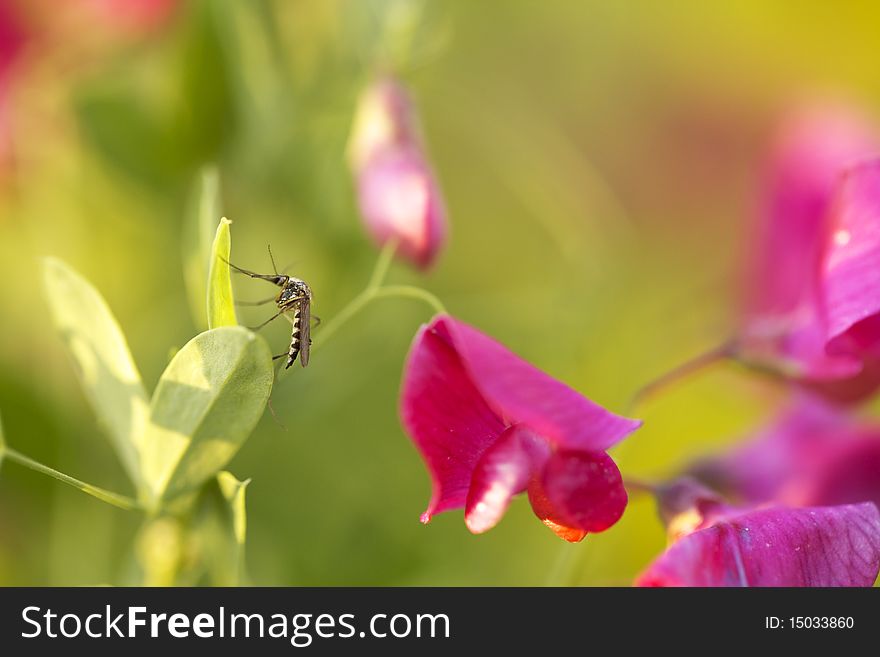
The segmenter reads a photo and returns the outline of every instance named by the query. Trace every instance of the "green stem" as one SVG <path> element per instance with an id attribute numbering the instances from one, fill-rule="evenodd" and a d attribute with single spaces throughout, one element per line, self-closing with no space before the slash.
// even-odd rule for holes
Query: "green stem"
<path id="1" fill-rule="evenodd" d="M 659 486 L 651 483 L 636 479 L 628 478 L 623 479 L 624 486 L 628 493 L 656 495 L 658 492 Z"/>
<path id="2" fill-rule="evenodd" d="M 673 384 L 697 373 L 704 371 L 713 365 L 732 357 L 737 345 L 732 341 L 728 341 L 675 367 L 637 390 L 629 402 L 628 410 L 631 414 L 644 402 Z"/>
<path id="3" fill-rule="evenodd" d="M 131 498 L 111 492 L 84 482 L 46 466 L 20 453 L 7 447 L 1 452 L 4 458 L 40 473 L 47 475 L 94 497 L 119 508 L 126 510 L 137 510 L 141 508 L 138 502 Z"/>
<path id="4" fill-rule="evenodd" d="M 366 289 L 366 291 L 373 291 L 377 289 L 382 285 L 390 267 L 391 263 L 399 245 L 399 238 L 391 238 L 383 246 Z"/>
<path id="5" fill-rule="evenodd" d="M 312 350 L 314 351 L 326 342 L 343 326 L 375 299 L 396 297 L 401 298 L 410 298 L 420 300 L 429 305 L 437 313 L 446 314 L 446 309 L 437 297 L 424 289 L 415 286 L 401 285 L 384 286 L 383 284 L 399 242 L 395 239 L 391 239 L 383 246 L 366 288 L 353 299 L 329 322 L 316 334 Z"/>
<path id="6" fill-rule="evenodd" d="M 371 298 L 372 290 L 364 290 L 353 299 L 329 322 L 315 336 L 312 347 L 313 352 L 323 344 L 354 316 L 368 304 Z"/>
<path id="7" fill-rule="evenodd" d="M 446 314 L 447 312 L 444 306 L 436 296 L 421 288 L 413 286 L 399 285 L 381 287 L 374 292 L 372 298 L 383 298 L 392 297 L 417 299 L 423 301 L 430 306 L 438 314 Z"/>

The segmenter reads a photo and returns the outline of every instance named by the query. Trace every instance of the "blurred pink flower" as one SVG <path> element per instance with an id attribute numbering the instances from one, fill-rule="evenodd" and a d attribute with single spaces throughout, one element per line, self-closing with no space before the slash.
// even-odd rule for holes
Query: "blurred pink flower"
<path id="1" fill-rule="evenodd" d="M 445 242 L 447 227 L 443 199 L 425 152 L 414 108 L 404 89 L 394 80 L 386 77 L 378 80 L 366 89 L 360 98 L 349 147 L 349 159 L 356 181 L 358 204 L 368 232 L 375 242 L 381 246 L 391 239 L 399 240 L 398 253 L 417 267 L 425 270 L 432 264 Z"/>
<path id="2" fill-rule="evenodd" d="M 9 96 L 13 69 L 26 43 L 27 36 L 16 10 L 15 4 L 9 0 L 0 0 L 0 173 L 10 164 L 12 157 L 12 139 L 9 112 Z"/>
<path id="3" fill-rule="evenodd" d="M 691 468 L 691 474 L 724 493 L 749 504 L 780 503 L 792 506 L 822 506 L 870 501 L 880 506 L 880 426 L 866 424 L 815 398 L 802 397 L 777 420 L 747 443 L 722 456 L 706 459 Z"/>
<path id="4" fill-rule="evenodd" d="M 758 235 L 740 347 L 745 356 L 765 363 L 827 396 L 844 400 L 859 400 L 880 386 L 880 330 L 869 316 L 875 316 L 880 305 L 880 294 L 870 285 L 880 277 L 868 264 L 880 257 L 877 202 L 870 194 L 880 194 L 871 171 L 877 167 L 858 165 L 868 157 L 880 153 L 880 136 L 864 119 L 840 108 L 819 108 L 791 119 L 775 150 L 767 200 Z"/>
<path id="5" fill-rule="evenodd" d="M 468 325 L 443 314 L 418 331 L 406 362 L 401 397 L 402 422 L 426 463 L 433 482 L 433 495 L 421 521 L 427 523 L 434 514 L 464 506 L 466 526 L 474 533 L 486 532 L 500 520 L 513 496 L 527 490 L 534 511 L 543 522 L 565 540 L 579 541 L 588 533 L 603 531 L 619 520 L 628 501 L 617 466 L 605 451 L 639 427 L 641 422 L 614 415 L 572 389 L 530 365 L 493 340 Z"/>
<path id="6" fill-rule="evenodd" d="M 681 586 L 719 587 L 802 586 L 820 587 L 843 586 L 871 587 L 880 570 L 880 513 L 873 503 L 827 507 L 793 508 L 778 506 L 761 509 L 743 510 L 727 506 L 716 496 L 693 482 L 683 480 L 661 490 L 658 496 L 661 512 L 671 529 L 672 545 L 637 578 L 636 585 L 646 587 Z"/>
<path id="7" fill-rule="evenodd" d="M 131 33 L 148 33 L 163 26 L 168 22 L 180 3 L 180 0 L 84 0 L 85 5 L 106 22 L 118 29 Z"/>

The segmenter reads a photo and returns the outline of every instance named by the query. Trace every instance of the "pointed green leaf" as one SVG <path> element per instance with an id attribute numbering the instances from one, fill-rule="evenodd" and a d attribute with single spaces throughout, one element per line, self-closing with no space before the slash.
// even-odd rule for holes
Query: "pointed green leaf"
<path id="1" fill-rule="evenodd" d="M 233 475 L 226 471 L 220 471 L 217 476 L 218 485 L 224 497 L 230 505 L 233 522 L 233 530 L 236 541 L 240 546 L 244 546 L 246 539 L 246 520 L 245 491 L 251 480 L 240 481 Z"/>
<path id="2" fill-rule="evenodd" d="M 30 458 L 6 446 L 3 451 L 7 460 L 17 463 L 32 470 L 51 477 L 83 492 L 114 506 L 127 510 L 132 510 L 140 508 L 139 503 L 135 500 L 130 498 L 87 483 L 52 468 Z"/>
<path id="3" fill-rule="evenodd" d="M 271 353 L 265 341 L 243 327 L 222 327 L 207 331 L 195 337 L 176 354 L 161 378 L 152 399 L 149 421 L 141 447 L 144 476 L 154 503 L 165 501 L 197 488 L 226 465 L 246 439 L 260 418 L 269 396 L 273 380 Z"/>
<path id="4" fill-rule="evenodd" d="M 208 280 L 207 309 L 208 324 L 209 328 L 237 325 L 229 266 L 227 262 L 230 256 L 230 233 L 229 226 L 232 222 L 225 217 L 221 219 L 213 242 Z"/>
<path id="5" fill-rule="evenodd" d="M 125 469 L 136 486 L 140 485 L 140 470 L 136 442 L 145 425 L 149 406 L 147 395 L 121 329 L 103 298 L 91 284 L 61 261 L 53 258 L 46 258 L 43 263 L 44 284 L 51 315 L 73 358 L 84 391 L 99 421 L 106 431 Z"/>
<path id="6" fill-rule="evenodd" d="M 229 507 L 232 523 L 233 534 L 236 545 L 238 574 L 235 583 L 240 584 L 244 575 L 247 522 L 246 515 L 246 489 L 251 480 L 240 481 L 233 475 L 226 471 L 221 471 L 217 476 L 218 486 Z"/>
<path id="7" fill-rule="evenodd" d="M 206 166 L 199 173 L 191 191 L 184 220 L 184 267 L 185 281 L 195 321 L 202 328 L 206 328 L 205 306 L 212 242 L 216 225 L 223 214 L 219 173 L 215 166 Z"/>

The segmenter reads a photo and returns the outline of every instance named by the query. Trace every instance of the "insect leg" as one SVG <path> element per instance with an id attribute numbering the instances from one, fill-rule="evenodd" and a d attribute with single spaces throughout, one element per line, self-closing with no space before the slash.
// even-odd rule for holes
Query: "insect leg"
<path id="1" fill-rule="evenodd" d="M 267 303 L 275 301 L 277 295 L 275 295 L 264 300 L 256 301 L 235 301 L 235 305 L 246 306 L 257 306 L 264 305 Z"/>
<path id="2" fill-rule="evenodd" d="M 259 325 L 255 327 L 246 327 L 253 331 L 257 331 L 281 315 L 285 311 L 281 310 L 280 311 Z"/>

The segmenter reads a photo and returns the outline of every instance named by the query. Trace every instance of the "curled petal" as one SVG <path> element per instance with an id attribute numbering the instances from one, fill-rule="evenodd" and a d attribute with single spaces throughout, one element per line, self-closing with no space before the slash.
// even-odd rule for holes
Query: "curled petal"
<path id="1" fill-rule="evenodd" d="M 872 586 L 880 568 L 880 513 L 872 503 L 856 505 L 792 509 L 780 507 L 731 515 L 710 526 L 683 537 L 658 558 L 637 580 L 637 586 L 700 586 L 723 587 L 768 586 Z"/>
<path id="2" fill-rule="evenodd" d="M 555 452 L 546 463 L 543 470 L 529 487 L 529 497 L 536 515 L 558 534 L 567 540 L 571 540 L 568 535 L 576 536 L 578 541 L 587 533 L 595 533 L 607 529 L 619 520 L 627 504 L 627 496 L 619 470 L 613 460 L 606 453 L 563 450 Z"/>
<path id="3" fill-rule="evenodd" d="M 561 382 L 551 377 L 520 358 L 503 346 L 470 326 L 449 316 L 439 316 L 434 323 L 438 330 L 448 335 L 458 351 L 475 384 L 495 411 L 509 423 L 522 423 L 558 447 L 565 449 L 592 451 L 605 451 L 641 426 L 641 422 L 613 414 Z"/>
<path id="4" fill-rule="evenodd" d="M 866 352 L 880 355 L 880 237 L 880 160 L 874 160 L 855 167 L 844 177 L 831 223 L 822 279 L 829 345 L 829 352 L 862 354 Z"/>
<path id="5" fill-rule="evenodd" d="M 561 538 L 572 543 L 577 543 L 585 538 L 588 532 L 581 529 L 563 524 L 551 502 L 547 496 L 540 478 L 536 477 L 529 483 L 528 492 L 529 501 L 536 516 L 550 529 Z"/>
<path id="6" fill-rule="evenodd" d="M 875 152 L 880 148 L 880 140 L 869 121 L 851 108 L 831 103 L 821 103 L 800 108 L 785 119 L 779 132 L 771 159 L 764 210 L 759 223 L 749 294 L 750 314 L 762 316 L 789 316 L 804 304 L 814 305 L 823 240 L 826 234 L 824 222 L 831 206 L 835 185 L 842 169 Z"/>
<path id="7" fill-rule="evenodd" d="M 401 411 L 402 422 L 427 464 L 433 483 L 432 499 L 421 519 L 427 523 L 433 514 L 465 505 L 474 470 L 485 450 L 495 442 L 506 428 L 501 420 L 488 406 L 474 385 L 452 345 L 431 327 L 422 327 L 416 335 L 405 368 L 402 390 Z"/>
<path id="8" fill-rule="evenodd" d="M 476 467 L 467 500 L 465 518 L 468 529 L 475 534 L 484 532 L 493 527 L 504 514 L 513 496 L 525 490 L 534 471 L 540 468 L 549 456 L 549 448 L 546 442 L 521 425 L 515 425 L 507 429 L 493 446 L 486 450 Z"/>
<path id="9" fill-rule="evenodd" d="M 823 259 L 829 237 L 828 225 L 841 171 L 874 154 L 880 149 L 880 139 L 868 121 L 847 107 L 825 104 L 802 109 L 786 121 L 776 146 L 768 179 L 768 191 L 758 227 L 753 260 L 750 264 L 746 311 L 740 343 L 742 357 L 764 365 L 829 397 L 841 401 L 855 401 L 875 389 L 880 378 L 864 381 L 862 355 L 828 347 Z"/>
<path id="10" fill-rule="evenodd" d="M 358 202 L 369 233 L 379 246 L 391 239 L 398 239 L 398 252 L 418 267 L 426 268 L 431 265 L 445 242 L 447 228 L 445 211 L 441 193 L 430 167 L 420 150 L 414 147 L 399 147 L 385 150 L 372 157 L 357 173 Z"/>

